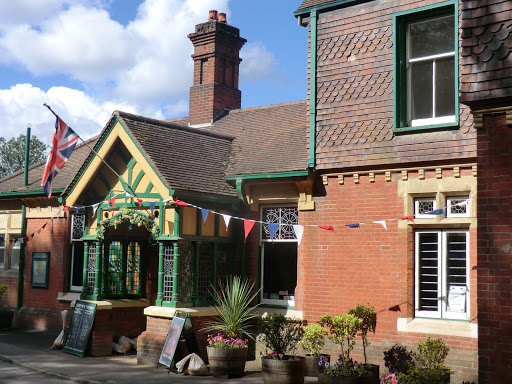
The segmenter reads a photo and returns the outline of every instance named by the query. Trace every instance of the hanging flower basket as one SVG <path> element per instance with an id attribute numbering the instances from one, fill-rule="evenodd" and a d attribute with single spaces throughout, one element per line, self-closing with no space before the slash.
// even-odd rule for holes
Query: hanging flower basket
<path id="1" fill-rule="evenodd" d="M 96 234 L 96 240 L 103 240 L 106 228 L 111 227 L 118 228 L 116 227 L 125 221 L 129 221 L 133 225 L 140 227 L 144 226 L 151 234 L 151 237 L 154 239 L 158 237 L 160 233 L 160 229 L 152 217 L 145 214 L 141 212 L 139 212 L 123 207 L 120 212 L 111 218 L 101 221 L 100 225 L 97 229 Z"/>

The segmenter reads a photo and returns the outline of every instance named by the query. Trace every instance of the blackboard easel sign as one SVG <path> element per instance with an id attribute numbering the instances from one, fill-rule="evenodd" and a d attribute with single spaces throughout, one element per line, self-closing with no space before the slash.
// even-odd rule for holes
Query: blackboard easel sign
<path id="1" fill-rule="evenodd" d="M 189 313 L 182 311 L 176 310 L 175 314 L 172 320 L 164 346 L 161 353 L 158 363 L 167 366 L 169 371 L 171 370 L 174 357 L 181 336 L 183 335 L 186 341 L 187 348 L 189 353 L 193 352 L 199 354 L 199 350 L 197 340 L 192 326 L 192 322 Z"/>
<path id="2" fill-rule="evenodd" d="M 96 311 L 96 304 L 84 301 L 77 300 L 74 307 L 71 320 L 63 348 L 63 351 L 75 355 L 82 357 L 84 356 L 86 350 Z"/>

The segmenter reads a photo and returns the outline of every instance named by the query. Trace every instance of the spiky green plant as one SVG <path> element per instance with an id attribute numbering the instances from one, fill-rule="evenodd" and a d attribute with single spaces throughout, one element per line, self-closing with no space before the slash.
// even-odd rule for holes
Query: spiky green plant
<path id="1" fill-rule="evenodd" d="M 219 332 L 228 338 L 254 338 L 250 330 L 251 320 L 258 316 L 253 312 L 257 305 L 253 306 L 251 304 L 260 290 L 254 291 L 254 284 L 246 278 L 242 279 L 238 276 L 229 276 L 226 281 L 226 285 L 222 288 L 216 289 L 212 286 L 210 292 L 216 304 L 213 308 L 216 313 L 215 319 L 207 323 L 207 326 L 200 331 L 205 332 Z"/>

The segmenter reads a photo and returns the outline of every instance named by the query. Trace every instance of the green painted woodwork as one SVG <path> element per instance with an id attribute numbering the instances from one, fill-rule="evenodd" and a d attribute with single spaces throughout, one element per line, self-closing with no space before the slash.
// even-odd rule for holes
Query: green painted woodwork
<path id="1" fill-rule="evenodd" d="M 96 248 L 95 269 L 95 281 L 93 295 L 93 300 L 98 300 L 100 297 L 101 275 L 102 267 L 101 269 L 102 243 L 98 241 L 96 243 Z"/>
<path id="2" fill-rule="evenodd" d="M 133 182 L 132 187 L 133 190 L 137 190 L 136 189 L 140 181 L 145 174 L 143 170 L 140 170 L 138 174 Z"/>
<path id="3" fill-rule="evenodd" d="M 82 286 L 81 299 L 85 299 L 87 295 L 88 287 L 88 274 L 89 252 L 89 248 L 90 242 L 86 241 L 84 241 L 84 247 L 83 268 L 83 275 Z"/>
<path id="4" fill-rule="evenodd" d="M 316 164 L 316 124 L 317 82 L 317 12 L 314 8 L 311 12 L 311 19 L 310 26 L 311 34 L 310 43 L 311 47 L 310 64 L 310 110 L 309 149 L 308 165 L 310 169 L 314 169 Z"/>
<path id="5" fill-rule="evenodd" d="M 393 53 L 394 57 L 393 64 L 393 131 L 398 133 L 451 128 L 459 126 L 459 110 L 458 87 L 459 76 L 458 73 L 458 44 L 459 40 L 458 19 L 458 2 L 452 0 L 444 2 L 397 13 L 393 14 Z M 454 123 L 427 125 L 429 126 L 409 127 L 407 120 L 407 79 L 406 66 L 407 62 L 406 51 L 406 25 L 408 22 L 450 14 L 455 14 L 454 32 L 455 38 L 454 78 L 455 100 L 454 111 L 456 119 Z"/>
<path id="6" fill-rule="evenodd" d="M 33 191 L 13 192 L 6 192 L 0 193 L 0 198 L 9 197 L 15 197 L 19 196 L 20 197 L 24 197 L 38 195 L 45 196 L 44 190 L 42 189 L 40 190 Z M 65 190 L 63 189 L 52 189 L 52 195 L 55 195 L 63 192 Z"/>
<path id="7" fill-rule="evenodd" d="M 156 306 L 161 306 L 164 298 L 163 292 L 164 278 L 164 258 L 165 246 L 163 242 L 159 240 L 158 245 L 159 249 L 158 258 L 159 256 L 158 263 L 158 278 L 157 295 L 155 303 Z"/>
<path id="8" fill-rule="evenodd" d="M 267 179 L 284 178 L 298 177 L 302 177 L 310 175 L 310 170 L 300 170 L 298 171 L 291 171 L 270 173 L 248 174 L 242 174 L 236 175 L 226 176 L 226 180 L 236 181 L 240 179 L 241 180 Z"/>
<path id="9" fill-rule="evenodd" d="M 179 247 L 178 242 L 174 242 L 173 245 L 173 270 L 172 301 L 176 303 L 178 302 L 179 298 L 179 293 L 178 289 L 179 285 L 179 261 L 180 263 Z"/>
<path id="10" fill-rule="evenodd" d="M 136 161 L 133 157 L 128 161 L 127 165 L 127 169 L 128 179 L 127 183 L 131 186 L 133 191 L 132 179 L 132 176 L 133 168 L 136 163 Z"/>
<path id="11" fill-rule="evenodd" d="M 27 126 L 26 137 L 25 150 L 24 171 L 24 185 L 28 185 L 28 177 L 29 161 L 30 141 L 31 130 L 30 126 Z"/>
<path id="12" fill-rule="evenodd" d="M 153 183 L 151 182 L 149 182 L 146 188 L 145 193 L 149 194 L 151 190 L 153 187 Z"/>

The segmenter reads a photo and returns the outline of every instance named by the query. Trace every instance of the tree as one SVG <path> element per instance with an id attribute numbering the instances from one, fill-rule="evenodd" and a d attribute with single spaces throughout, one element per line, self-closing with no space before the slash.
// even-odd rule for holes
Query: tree
<path id="1" fill-rule="evenodd" d="M 0 178 L 8 175 L 24 168 L 26 135 L 21 134 L 16 138 L 12 138 L 8 141 L 4 138 L 0 136 Z M 45 159 L 47 155 L 47 151 L 48 147 L 35 136 L 31 136 L 30 144 L 29 163 L 30 165 L 41 161 Z"/>

